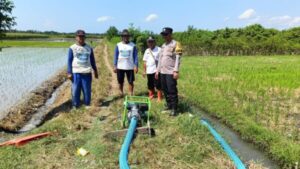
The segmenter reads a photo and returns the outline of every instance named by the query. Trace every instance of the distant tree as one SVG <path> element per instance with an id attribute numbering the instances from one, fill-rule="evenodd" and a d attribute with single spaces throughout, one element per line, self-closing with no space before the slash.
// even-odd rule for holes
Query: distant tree
<path id="1" fill-rule="evenodd" d="M 192 25 L 189 25 L 187 29 L 188 34 L 189 33 L 192 33 L 198 30 Z"/>
<path id="2" fill-rule="evenodd" d="M 45 31 L 42 33 L 48 34 L 55 35 L 59 34 L 59 32 L 53 31 Z"/>
<path id="3" fill-rule="evenodd" d="M 226 28 L 213 31 L 197 29 L 193 26 L 188 26 L 186 31 L 182 32 L 174 32 L 173 37 L 181 43 L 183 47 L 185 55 L 228 55 L 226 56 L 235 55 L 263 55 L 286 54 L 294 54 L 292 55 L 300 54 L 300 27 L 297 27 L 285 30 L 280 30 L 265 28 L 261 25 L 255 23 L 254 25 L 250 25 L 243 28 Z M 132 40 L 136 43 L 140 52 L 144 52 L 147 47 L 146 42 L 147 38 L 151 35 L 157 40 L 157 44 L 160 45 L 164 42 L 161 36 L 150 31 L 141 31 L 140 28 L 136 28 L 133 24 L 129 24 L 128 30 L 132 36 Z M 116 36 L 110 41 L 116 42 L 120 40 L 120 36 Z"/>
<path id="4" fill-rule="evenodd" d="M 15 7 L 13 2 L 10 0 L 0 0 L 0 38 L 1 38 L 5 35 L 4 32 L 11 29 L 12 27 L 16 25 L 15 19 L 16 18 L 11 15 L 12 13 L 13 8 Z"/>
<path id="5" fill-rule="evenodd" d="M 106 33 L 106 36 L 108 40 L 111 40 L 113 37 L 118 36 L 119 32 L 117 28 L 113 26 L 109 27 L 109 28 Z"/>
<path id="6" fill-rule="evenodd" d="M 129 26 L 128 30 L 131 36 L 132 41 L 135 43 L 137 42 L 138 37 L 142 35 L 142 33 L 140 29 L 141 28 L 136 28 L 133 23 L 130 23 Z"/>

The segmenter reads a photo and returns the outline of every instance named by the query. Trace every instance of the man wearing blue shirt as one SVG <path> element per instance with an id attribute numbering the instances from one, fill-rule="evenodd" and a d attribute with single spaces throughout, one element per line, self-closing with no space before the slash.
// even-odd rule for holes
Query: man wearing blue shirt
<path id="1" fill-rule="evenodd" d="M 76 44 L 72 45 L 69 49 L 68 56 L 68 77 L 72 82 L 72 102 L 73 108 L 78 108 L 80 105 L 80 99 L 81 91 L 83 91 L 84 99 L 84 103 L 86 106 L 86 108 L 89 108 L 91 100 L 91 93 L 92 75 L 92 71 L 94 72 L 94 76 L 97 80 L 98 78 L 98 74 L 94 56 L 93 50 L 90 46 L 85 43 L 85 33 L 83 30 L 80 30 L 76 31 Z"/>
<path id="2" fill-rule="evenodd" d="M 120 42 L 116 45 L 114 57 L 114 71 L 117 75 L 117 77 L 121 94 L 123 96 L 124 93 L 123 90 L 124 83 L 125 73 L 129 84 L 129 91 L 131 95 L 133 95 L 134 83 L 135 78 L 134 74 L 138 72 L 138 52 L 135 44 L 134 43 L 129 41 L 130 37 L 130 35 L 127 29 L 124 29 L 121 34 L 122 40 L 122 42 Z"/>

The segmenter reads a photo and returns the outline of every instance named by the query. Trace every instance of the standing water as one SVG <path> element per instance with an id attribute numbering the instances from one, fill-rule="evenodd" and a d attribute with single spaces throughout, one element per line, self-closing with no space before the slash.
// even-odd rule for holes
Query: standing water
<path id="1" fill-rule="evenodd" d="M 3 113 L 9 108 L 14 105 L 23 98 L 31 91 L 38 87 L 43 82 L 49 78 L 57 72 L 61 68 L 66 64 L 67 49 L 63 48 L 3 48 L 0 54 L 0 118 L 1 119 L 7 114 Z"/>
<path id="2" fill-rule="evenodd" d="M 241 159 L 242 160 L 247 163 L 251 162 L 251 161 L 262 165 L 267 168 L 274 169 L 279 169 L 279 167 L 274 161 L 270 160 L 268 156 L 261 151 L 261 150 L 257 148 L 252 144 L 244 141 L 238 134 L 228 127 L 219 122 L 218 120 L 210 116 L 206 113 L 199 110 L 195 107 L 191 107 L 192 111 L 195 112 L 203 118 L 209 121 L 213 126 L 219 133 L 229 144 Z"/>

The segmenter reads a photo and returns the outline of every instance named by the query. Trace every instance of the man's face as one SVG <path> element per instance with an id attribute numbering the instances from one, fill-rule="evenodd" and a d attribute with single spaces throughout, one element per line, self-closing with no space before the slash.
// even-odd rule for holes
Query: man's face
<path id="1" fill-rule="evenodd" d="M 171 40 L 172 39 L 172 35 L 170 34 L 167 34 L 163 35 L 163 37 L 166 42 Z"/>
<path id="2" fill-rule="evenodd" d="M 148 41 L 147 44 L 148 48 L 152 48 L 151 49 L 155 47 L 155 42 L 153 41 Z"/>
<path id="3" fill-rule="evenodd" d="M 78 44 L 83 45 L 85 42 L 85 36 L 76 36 L 76 40 Z"/>
<path id="4" fill-rule="evenodd" d="M 122 36 L 122 41 L 126 43 L 128 43 L 130 38 L 130 36 L 129 36 L 125 35 L 127 36 Z"/>

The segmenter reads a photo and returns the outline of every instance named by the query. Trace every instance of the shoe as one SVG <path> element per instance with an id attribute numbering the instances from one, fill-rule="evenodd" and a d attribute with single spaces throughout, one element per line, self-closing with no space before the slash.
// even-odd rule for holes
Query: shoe
<path id="1" fill-rule="evenodd" d="M 86 108 L 87 110 L 91 108 L 91 106 L 85 106 L 85 110 Z"/>
<path id="2" fill-rule="evenodd" d="M 163 108 L 162 113 L 170 113 L 171 109 L 171 108 L 165 105 L 164 110 Z"/>
<path id="3" fill-rule="evenodd" d="M 149 92 L 149 98 L 152 99 L 154 98 L 154 91 L 152 90 L 147 91 Z"/>
<path id="4" fill-rule="evenodd" d="M 177 109 L 172 109 L 170 113 L 171 114 L 169 115 L 174 117 L 178 115 L 177 111 L 175 110 Z"/>
<path id="5" fill-rule="evenodd" d="M 162 100 L 162 92 L 161 91 L 157 91 L 157 102 L 161 102 Z"/>
<path id="6" fill-rule="evenodd" d="M 172 109 L 170 107 L 165 105 L 164 109 L 162 110 L 166 111 L 170 111 Z"/>

